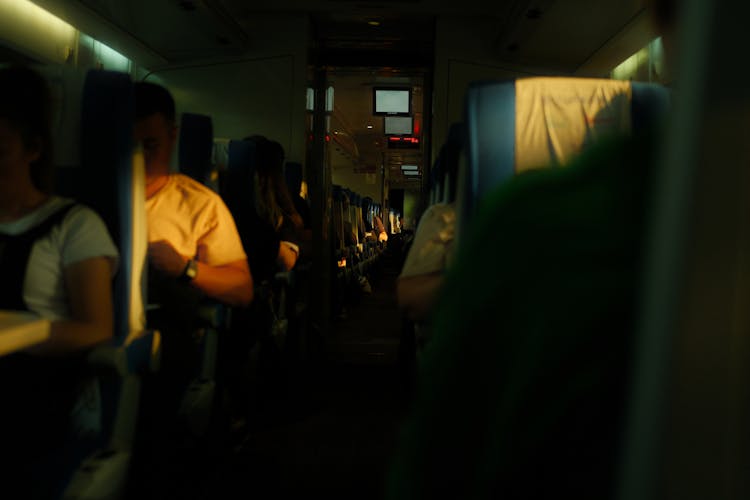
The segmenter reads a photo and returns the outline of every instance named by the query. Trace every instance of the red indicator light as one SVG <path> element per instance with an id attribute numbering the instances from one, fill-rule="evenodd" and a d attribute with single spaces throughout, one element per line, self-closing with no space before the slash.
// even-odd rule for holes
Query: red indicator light
<path id="1" fill-rule="evenodd" d="M 325 140 L 326 142 L 330 142 L 330 135 L 326 134 L 325 136 Z"/>

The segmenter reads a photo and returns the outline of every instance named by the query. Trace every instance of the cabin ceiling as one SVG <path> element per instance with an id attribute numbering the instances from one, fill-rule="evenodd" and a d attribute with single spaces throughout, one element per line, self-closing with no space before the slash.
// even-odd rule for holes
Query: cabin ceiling
<path id="1" fill-rule="evenodd" d="M 315 0 L 276 0 L 272 2 L 240 0 L 73 0 L 115 25 L 168 61 L 177 63 L 204 58 L 239 55 L 252 48 L 252 37 L 260 19 L 265 16 L 310 15 L 314 38 L 321 47 L 336 50 L 365 50 L 398 51 L 407 48 L 431 54 L 436 16 L 474 18 L 488 43 L 499 61 L 573 73 L 644 8 L 645 0 Z M 378 27 L 368 25 L 367 21 L 378 21 Z"/>

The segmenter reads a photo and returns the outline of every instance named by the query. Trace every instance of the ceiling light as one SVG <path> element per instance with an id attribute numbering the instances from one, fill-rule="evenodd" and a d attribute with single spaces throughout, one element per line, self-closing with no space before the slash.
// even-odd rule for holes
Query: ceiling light
<path id="1" fill-rule="evenodd" d="M 418 170 L 418 166 L 416 165 L 403 165 L 402 164 L 401 169 L 406 171 L 409 170 L 414 171 Z"/>
<path id="2" fill-rule="evenodd" d="M 368 129 L 372 129 L 373 127 L 373 125 L 369 125 L 369 124 L 365 127 Z"/>
<path id="3" fill-rule="evenodd" d="M 368 25 L 378 27 L 376 26 L 380 26 L 381 23 L 379 21 L 375 20 L 371 20 L 367 22 Z"/>

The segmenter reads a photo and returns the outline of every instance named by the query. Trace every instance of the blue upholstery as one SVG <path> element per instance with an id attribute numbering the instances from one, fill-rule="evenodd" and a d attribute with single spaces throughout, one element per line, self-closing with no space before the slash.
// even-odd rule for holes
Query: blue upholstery
<path id="1" fill-rule="evenodd" d="M 254 172 L 258 159 L 257 145 L 254 141 L 238 140 L 229 141 L 227 168 L 223 175 L 222 186 L 220 194 L 230 211 L 236 219 L 244 214 L 254 213 L 255 207 L 255 180 Z"/>
<path id="2" fill-rule="evenodd" d="M 131 205 L 133 197 L 132 174 L 134 96 L 130 78 L 127 74 L 107 71 L 90 71 L 86 78 L 82 103 L 81 136 L 81 167 L 87 180 L 84 190 L 78 195 L 79 200 L 94 208 L 103 218 L 120 252 L 120 265 L 115 281 L 113 298 L 115 306 L 115 337 L 123 341 L 129 333 L 130 297 L 134 286 L 141 285 L 131 283 L 129 278 L 133 269 L 133 234 L 134 230 Z"/>
<path id="3" fill-rule="evenodd" d="M 286 162 L 284 171 L 286 184 L 291 194 L 299 194 L 299 193 L 303 179 L 302 165 L 300 163 L 292 162 Z"/>
<path id="4" fill-rule="evenodd" d="M 331 191 L 333 200 L 337 202 L 338 202 L 342 201 L 342 197 L 343 191 L 341 186 L 340 185 L 336 185 L 334 184 Z"/>
<path id="5" fill-rule="evenodd" d="M 631 112 L 632 127 L 634 131 L 642 130 L 657 126 L 665 119 L 670 101 L 670 94 L 668 89 L 662 86 L 656 84 L 640 83 L 632 83 L 631 87 L 632 91 Z"/>
<path id="6" fill-rule="evenodd" d="M 442 166 L 442 176 L 438 193 L 438 201 L 446 203 L 454 201 L 456 196 L 457 177 L 460 153 L 463 147 L 464 139 L 464 128 L 462 123 L 455 123 L 450 126 L 448 135 L 445 144 L 441 147 L 440 158 Z"/>
<path id="7" fill-rule="evenodd" d="M 463 209 L 469 212 L 473 209 L 478 199 L 490 189 L 514 175 L 515 139 L 515 81 L 473 84 L 468 91 L 465 103 L 465 117 L 466 131 L 465 144 L 468 161 L 463 197 Z"/>
<path id="8" fill-rule="evenodd" d="M 179 148 L 179 167 L 181 172 L 201 183 L 206 183 L 212 167 L 213 137 L 212 119 L 208 116 L 190 113 L 183 113 L 181 118 Z"/>
<path id="9" fill-rule="evenodd" d="M 98 436 L 72 441 L 57 462 L 54 481 L 69 497 L 110 497 L 122 490 L 127 472 L 137 413 L 138 385 L 136 374 L 153 367 L 154 353 L 158 354 L 158 333 L 139 331 L 143 325 L 137 323 L 143 311 L 131 311 L 131 307 L 139 307 L 140 301 L 131 298 L 142 293 L 142 284 L 135 272 L 142 269 L 146 251 L 137 244 L 145 245 L 145 221 L 135 221 L 134 202 L 143 199 L 143 179 L 135 175 L 133 156 L 133 127 L 134 105 L 132 83 L 127 74 L 91 70 L 86 76 L 80 103 L 80 157 L 73 159 L 72 153 L 56 160 L 66 167 L 58 171 L 56 188 L 60 194 L 73 197 L 97 211 L 102 217 L 120 252 L 120 262 L 113 286 L 115 325 L 115 337 L 110 344 L 97 347 L 89 354 L 89 362 L 95 368 L 102 398 L 102 430 Z M 74 106 L 78 101 L 64 96 L 66 106 Z M 125 344 L 133 334 L 140 335 L 132 342 Z"/>

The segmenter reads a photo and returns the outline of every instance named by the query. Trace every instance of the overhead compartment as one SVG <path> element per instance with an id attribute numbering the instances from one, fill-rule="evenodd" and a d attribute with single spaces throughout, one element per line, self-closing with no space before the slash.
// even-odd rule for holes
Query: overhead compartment
<path id="1" fill-rule="evenodd" d="M 104 24 L 111 24 L 115 29 L 171 63 L 200 59 L 241 55 L 248 49 L 249 41 L 247 34 L 217 0 L 133 0 L 126 2 L 115 0 L 40 0 L 40 4 L 96 38 L 100 38 L 91 30 L 101 30 Z M 91 17 L 98 17 L 98 23 Z"/>

